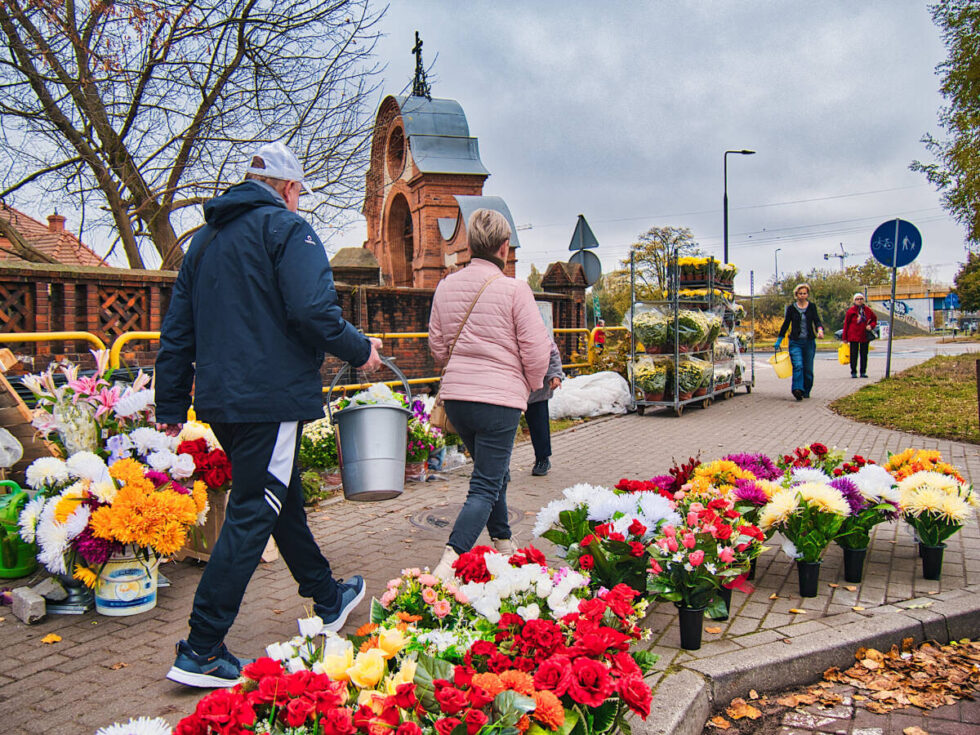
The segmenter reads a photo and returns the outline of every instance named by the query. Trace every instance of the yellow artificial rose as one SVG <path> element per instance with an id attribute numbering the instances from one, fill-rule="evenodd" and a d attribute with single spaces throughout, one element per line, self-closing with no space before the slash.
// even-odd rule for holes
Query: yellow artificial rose
<path id="1" fill-rule="evenodd" d="M 366 689 L 375 687 L 380 681 L 386 669 L 386 662 L 381 650 L 377 648 L 373 648 L 357 655 L 352 666 L 347 669 L 349 680 L 359 688 Z"/>
<path id="2" fill-rule="evenodd" d="M 417 668 L 417 662 L 410 659 L 406 659 L 397 673 L 386 681 L 386 690 L 389 695 L 395 695 L 398 686 L 404 683 L 413 683 Z"/>
<path id="3" fill-rule="evenodd" d="M 395 656 L 406 644 L 406 640 L 402 632 L 397 629 L 382 629 L 378 634 L 378 645 L 385 659 L 389 659 Z"/>
<path id="4" fill-rule="evenodd" d="M 325 655 L 321 663 L 321 667 L 324 673 L 331 679 L 337 681 L 349 681 L 348 669 L 354 665 L 354 659 L 353 646 L 348 646 L 343 654 L 333 655 Z"/>

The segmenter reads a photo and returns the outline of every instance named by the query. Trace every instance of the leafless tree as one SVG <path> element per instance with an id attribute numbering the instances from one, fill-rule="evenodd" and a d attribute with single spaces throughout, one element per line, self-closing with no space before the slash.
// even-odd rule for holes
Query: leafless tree
<path id="1" fill-rule="evenodd" d="M 179 265 L 189 230 L 201 223 L 198 205 L 239 179 L 256 144 L 280 139 L 297 152 L 318 195 L 300 203 L 322 224 L 341 220 L 360 204 L 378 67 L 372 57 L 382 11 L 373 11 L 366 0 L 5 0 L 0 3 L 0 31 L 7 42 L 0 53 L 0 200 L 21 196 L 75 202 L 85 219 L 110 230 L 110 238 L 122 246 L 131 267 L 144 267 L 147 255 L 167 269 Z"/>

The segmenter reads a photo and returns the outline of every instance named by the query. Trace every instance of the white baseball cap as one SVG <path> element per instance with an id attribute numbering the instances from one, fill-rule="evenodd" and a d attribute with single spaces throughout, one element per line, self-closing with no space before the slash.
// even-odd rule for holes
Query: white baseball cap
<path id="1" fill-rule="evenodd" d="M 278 141 L 264 144 L 256 150 L 246 171 L 248 173 L 289 181 L 299 181 L 306 192 L 312 196 L 313 192 L 303 179 L 305 175 L 302 166 L 296 156 L 282 143 Z"/>

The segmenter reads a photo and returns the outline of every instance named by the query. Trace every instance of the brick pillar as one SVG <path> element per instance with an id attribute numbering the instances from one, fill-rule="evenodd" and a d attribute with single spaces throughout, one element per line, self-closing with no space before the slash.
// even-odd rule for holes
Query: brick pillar
<path id="1" fill-rule="evenodd" d="M 148 306 L 149 316 L 149 331 L 160 331 L 163 316 L 161 308 L 161 288 L 157 285 L 153 285 L 149 287 L 149 302 Z"/>
<path id="2" fill-rule="evenodd" d="M 33 282 L 34 296 L 34 330 L 39 332 L 52 331 L 51 322 L 51 308 L 48 290 L 49 282 L 46 280 Z M 43 342 L 38 343 L 37 352 L 38 356 L 52 354 L 52 343 Z M 64 350 L 64 344 L 56 344 L 56 350 L 60 352 Z"/>
<path id="3" fill-rule="evenodd" d="M 85 314 L 85 320 L 83 330 L 90 332 L 101 338 L 105 341 L 104 337 L 101 333 L 100 314 L 100 305 L 98 293 L 98 285 L 95 283 L 88 283 L 86 289 Z"/>
<path id="4" fill-rule="evenodd" d="M 61 322 L 62 326 L 65 331 L 76 331 L 76 299 L 77 297 L 76 284 L 67 280 L 62 285 L 62 307 Z M 74 352 L 78 352 L 81 348 L 81 343 L 77 342 L 71 342 L 71 348 Z"/>

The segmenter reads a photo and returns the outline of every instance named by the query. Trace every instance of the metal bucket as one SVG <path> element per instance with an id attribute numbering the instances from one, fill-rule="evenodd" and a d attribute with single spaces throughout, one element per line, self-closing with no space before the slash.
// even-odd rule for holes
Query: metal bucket
<path id="1" fill-rule="evenodd" d="M 157 602 L 158 572 L 159 560 L 153 556 L 149 559 L 141 558 L 130 546 L 124 552 L 113 555 L 100 569 L 95 589 L 95 606 L 98 613 L 108 616 L 123 616 L 139 614 L 153 609 Z"/>
<path id="2" fill-rule="evenodd" d="M 334 425 L 345 498 L 352 501 L 381 501 L 396 497 L 403 493 L 407 443 L 407 425 L 412 412 L 404 407 L 381 405 L 352 405 L 334 413 L 329 409 L 332 393 L 345 368 L 340 368 L 331 385 L 327 397 L 329 416 Z M 382 363 L 390 369 L 404 385 L 407 402 L 411 405 L 411 395 L 408 381 L 389 358 L 382 357 Z"/>

